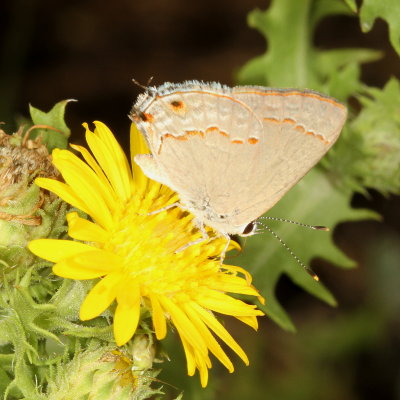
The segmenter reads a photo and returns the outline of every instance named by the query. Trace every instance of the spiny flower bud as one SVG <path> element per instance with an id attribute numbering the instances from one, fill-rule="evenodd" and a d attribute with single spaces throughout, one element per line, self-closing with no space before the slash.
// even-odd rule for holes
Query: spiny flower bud
<path id="1" fill-rule="evenodd" d="M 11 136 L 0 129 L 0 259 L 3 265 L 8 265 L 13 268 L 18 265 L 24 265 L 25 269 L 33 258 L 25 248 L 27 243 L 34 238 L 41 237 L 50 230 L 48 224 L 43 225 L 44 214 L 41 209 L 48 208 L 49 204 L 55 201 L 56 197 L 33 184 L 34 179 L 39 176 L 50 177 L 59 179 L 60 175 L 51 162 L 51 157 L 46 147 L 41 142 L 40 136 L 33 140 L 29 138 L 30 133 L 38 126 L 33 126 L 25 132 L 22 127 Z"/>

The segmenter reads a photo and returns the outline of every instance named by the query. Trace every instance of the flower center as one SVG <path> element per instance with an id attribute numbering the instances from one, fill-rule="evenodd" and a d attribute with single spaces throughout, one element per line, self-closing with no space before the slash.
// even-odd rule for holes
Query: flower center
<path id="1" fill-rule="evenodd" d="M 121 256 L 124 261 L 123 273 L 126 278 L 134 280 L 146 291 L 162 293 L 172 293 L 192 291 L 194 286 L 199 286 L 199 275 L 220 269 L 218 257 L 221 251 L 221 239 L 213 239 L 205 246 L 207 241 L 194 245 L 188 246 L 184 251 L 176 251 L 184 246 L 202 237 L 202 233 L 193 225 L 193 216 L 183 211 L 178 206 L 149 215 L 153 211 L 163 209 L 166 205 L 174 203 L 177 199 L 174 193 L 158 185 L 154 185 L 157 190 L 149 190 L 143 198 L 135 194 L 125 205 L 117 211 L 118 215 L 115 231 L 105 248 Z"/>

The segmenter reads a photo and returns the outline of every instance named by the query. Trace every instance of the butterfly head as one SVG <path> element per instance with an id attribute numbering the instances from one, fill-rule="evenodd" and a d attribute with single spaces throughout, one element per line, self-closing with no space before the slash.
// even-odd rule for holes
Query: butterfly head
<path id="1" fill-rule="evenodd" d="M 222 213 L 215 209 L 210 202 L 209 198 L 205 198 L 202 202 L 194 201 L 183 201 L 188 210 L 194 214 L 197 220 L 202 225 L 208 226 L 212 228 L 216 231 L 224 235 L 229 235 L 252 236 L 257 232 L 257 220 L 244 223 L 238 222 L 238 218 L 239 210 L 235 209 L 229 212 Z"/>

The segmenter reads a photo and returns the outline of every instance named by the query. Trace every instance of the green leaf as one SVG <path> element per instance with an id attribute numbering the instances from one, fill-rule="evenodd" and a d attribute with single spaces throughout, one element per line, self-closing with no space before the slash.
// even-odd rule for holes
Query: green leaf
<path id="1" fill-rule="evenodd" d="M 336 305 L 336 301 L 328 289 L 320 282 L 315 281 L 298 263 L 279 241 L 267 232 L 249 238 L 241 254 L 233 261 L 249 270 L 253 276 L 255 285 L 266 299 L 266 305 L 263 309 L 272 319 L 285 329 L 291 331 L 295 330 L 293 323 L 277 299 L 275 293 L 275 288 L 280 277 L 285 274 L 296 284 L 308 292 L 331 305 Z M 341 222 L 372 218 L 377 218 L 377 214 L 368 210 L 354 209 L 350 206 L 351 192 L 341 192 L 332 183 L 326 173 L 322 172 L 320 168 L 315 168 L 265 215 L 274 217 L 285 218 L 304 223 L 334 227 Z M 323 258 L 343 268 L 351 268 L 355 263 L 336 247 L 333 240 L 333 232 L 318 231 L 297 226 L 289 223 L 269 221 L 264 222 L 283 239 L 301 261 L 308 265 L 314 257 Z"/>
<path id="2" fill-rule="evenodd" d="M 355 93 L 361 90 L 362 85 L 359 79 L 361 74 L 360 67 L 357 63 L 349 63 L 348 65 L 341 69 L 336 70 L 331 73 L 329 82 L 326 87 L 326 92 L 329 92 L 333 97 L 342 99 L 347 99 Z"/>
<path id="3" fill-rule="evenodd" d="M 367 188 L 373 188 L 386 195 L 390 193 L 400 194 L 400 82 L 393 77 L 383 89 L 365 87 L 362 94 L 358 98 L 363 107 L 359 114 L 348 125 L 334 149 L 328 156 L 331 164 L 329 168 L 333 169 L 345 185 L 354 190 L 365 192 Z"/>
<path id="4" fill-rule="evenodd" d="M 356 49 L 333 49 L 317 53 L 315 62 L 323 76 L 329 76 L 338 71 L 338 69 L 356 65 L 363 63 L 375 61 L 381 58 L 383 54 L 380 51 L 368 49 Z"/>
<path id="5" fill-rule="evenodd" d="M 259 30 L 266 40 L 268 45 L 267 51 L 262 55 L 250 61 L 239 71 L 238 77 L 239 83 L 282 87 L 309 88 L 330 93 L 329 89 L 336 88 L 335 93 L 348 94 L 348 87 L 354 88 L 360 86 L 358 74 L 347 75 L 354 80 L 344 82 L 336 80 L 335 86 L 330 83 L 331 78 L 336 78 L 342 69 L 346 70 L 351 65 L 374 61 L 380 57 L 381 53 L 373 50 L 365 49 L 347 49 L 321 50 L 314 46 L 313 41 L 314 30 L 318 23 L 324 18 L 331 15 L 342 14 L 348 15 L 352 13 L 347 5 L 341 0 L 282 0 L 278 1 L 274 0 L 269 9 L 265 11 L 255 10 L 249 14 L 248 21 L 249 25 Z M 347 98 L 339 97 L 342 101 Z"/>
<path id="6" fill-rule="evenodd" d="M 67 141 L 70 134 L 70 130 L 67 126 L 64 120 L 65 108 L 68 103 L 75 100 L 69 99 L 71 100 L 65 100 L 58 103 L 47 113 L 40 110 L 30 105 L 30 114 L 34 125 L 38 125 L 38 128 L 34 129 L 29 137 L 33 139 L 39 136 L 42 136 L 42 141 L 47 147 L 50 153 L 55 148 L 60 148 L 65 149 L 67 146 Z M 49 126 L 45 127 L 42 126 Z"/>
<path id="7" fill-rule="evenodd" d="M 369 32 L 373 26 L 376 18 L 383 18 L 388 24 L 390 42 L 396 51 L 400 56 L 400 2 L 397 0 L 363 0 L 363 3 L 360 9 L 360 21 L 363 32 Z"/>
<path id="8" fill-rule="evenodd" d="M 357 7 L 356 0 L 345 0 L 346 4 L 348 5 L 352 12 L 353 11 L 355 14 L 357 11 Z"/>
<path id="9" fill-rule="evenodd" d="M 320 20 L 327 16 L 334 15 L 353 15 L 354 11 L 352 5 L 349 6 L 349 3 L 342 0 L 307 0 L 310 4 L 310 15 L 312 23 L 312 27 L 315 28 Z"/>
<path id="10" fill-rule="evenodd" d="M 310 88 L 327 93 L 343 101 L 362 93 L 360 101 L 364 107 L 357 118 L 347 124 L 338 142 L 320 164 L 335 178 L 337 186 L 333 186 L 327 176 L 319 170 L 314 170 L 295 187 L 268 214 L 303 222 L 333 227 L 340 222 L 366 218 L 377 218 L 376 214 L 366 210 L 354 210 L 349 206 L 353 191 L 365 192 L 365 186 L 373 187 L 385 193 L 396 192 L 398 178 L 400 173 L 398 137 L 399 93 L 396 85 L 392 83 L 381 97 L 379 90 L 366 89 L 360 78 L 360 64 L 375 61 L 383 55 L 379 52 L 369 49 L 343 49 L 321 50 L 314 45 L 314 34 L 316 26 L 326 17 L 339 14 L 352 15 L 357 9 L 355 0 L 272 0 L 270 8 L 264 11 L 256 10 L 249 14 L 249 25 L 259 30 L 266 40 L 267 48 L 265 53 L 251 60 L 239 71 L 238 79 L 241 84 L 255 84 L 267 86 Z M 279 278 L 285 273 L 295 283 L 310 293 L 331 305 L 335 305 L 335 299 L 323 284 L 315 282 L 275 238 L 266 239 L 267 233 L 250 239 L 243 254 L 239 257 L 240 263 L 254 273 L 255 284 L 266 298 L 267 304 L 264 309 L 278 324 L 289 330 L 295 330 L 294 325 L 275 296 L 275 288 Z M 351 267 L 354 263 L 335 247 L 331 234 L 312 230 L 298 231 L 302 228 L 287 224 L 275 229 L 273 221 L 269 224 L 282 237 L 305 264 L 309 264 L 312 258 L 321 257 L 344 267 Z M 354 115 L 350 109 L 350 119 Z"/>

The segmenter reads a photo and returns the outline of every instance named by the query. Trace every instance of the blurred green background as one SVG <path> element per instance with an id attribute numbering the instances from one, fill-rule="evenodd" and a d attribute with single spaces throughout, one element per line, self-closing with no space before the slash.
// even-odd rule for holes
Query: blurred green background
<path id="1" fill-rule="evenodd" d="M 28 115 L 28 103 L 46 111 L 62 99 L 74 98 L 80 101 L 69 105 L 66 118 L 73 133 L 71 142 L 81 142 L 83 130 L 80 123 L 98 119 L 108 124 L 127 147 L 130 122 L 126 115 L 140 90 L 131 81 L 132 77 L 144 85 L 152 75 L 155 86 L 167 81 L 179 82 L 187 79 L 214 80 L 230 85 L 235 85 L 238 71 L 247 62 L 265 51 L 265 40 L 257 31 L 248 27 L 245 16 L 255 8 L 266 9 L 271 2 L 258 0 L 207 0 L 190 2 L 182 0 L 115 1 L 97 0 L 84 1 L 72 0 L 57 1 L 43 0 L 2 0 L 0 4 L 0 121 L 6 122 L 4 130 L 11 131 L 20 117 Z M 363 221 L 339 224 L 334 231 L 335 244 L 348 256 L 356 261 L 357 269 L 336 269 L 321 257 L 313 260 L 311 264 L 323 283 L 336 297 L 338 306 L 334 308 L 316 299 L 297 287 L 284 275 L 280 277 L 274 292 L 298 329 L 296 334 L 284 331 L 268 318 L 261 319 L 259 332 L 255 333 L 233 321 L 226 322 L 251 359 L 250 367 L 242 367 L 237 360 L 235 373 L 230 375 L 215 363 L 207 390 L 200 389 L 197 379 L 187 378 L 184 364 L 170 363 L 159 378 L 185 389 L 185 398 L 193 400 L 224 398 L 236 399 L 315 400 L 400 399 L 400 197 L 395 195 L 385 196 L 371 189 L 366 195 L 356 194 L 352 200 L 353 207 L 373 209 L 383 217 L 381 221 Z M 387 23 L 378 19 L 370 33 L 362 33 L 357 16 L 336 15 L 322 19 L 315 28 L 313 43 L 323 49 L 362 47 L 382 51 L 382 59 L 361 65 L 361 79 L 366 85 L 383 87 L 392 75 L 400 79 L 400 59 L 389 43 Z M 175 338 L 170 333 L 167 347 L 173 360 L 183 356 Z M 264 234 L 265 247 L 275 242 L 268 234 Z M 174 397 L 179 391 L 166 387 Z M 313 236 L 316 243 L 324 232 Z M 311 221 L 320 225 L 324 221 Z"/>

